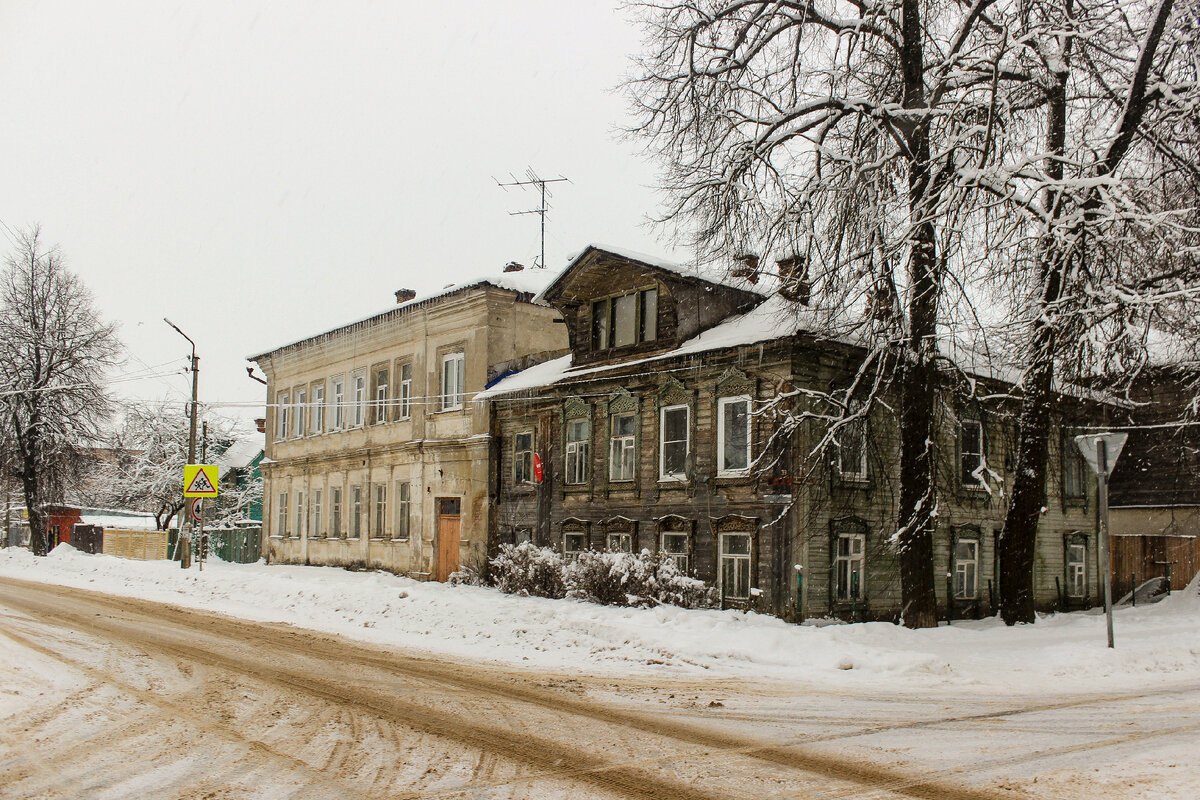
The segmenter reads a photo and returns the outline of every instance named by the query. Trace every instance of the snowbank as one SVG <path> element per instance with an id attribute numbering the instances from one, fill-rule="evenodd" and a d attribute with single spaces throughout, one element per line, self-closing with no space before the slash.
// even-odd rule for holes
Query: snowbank
<path id="1" fill-rule="evenodd" d="M 915 632 L 885 623 L 795 626 L 768 616 L 731 611 L 613 608 L 579 602 L 504 595 L 491 589 L 420 582 L 384 573 L 358 573 L 323 567 L 241 565 L 209 561 L 204 570 L 181 570 L 175 562 L 143 562 L 83 554 L 62 544 L 40 560 L 21 548 L 0 549 L 0 575 L 72 586 L 206 610 L 249 619 L 287 623 L 385 645 L 451 657 L 554 670 L 578 670 L 594 673 L 763 678 L 870 689 L 871 685 L 918 688 L 977 686 L 1010 695 L 1057 691 L 1114 691 L 1193 680 L 1200 672 L 1200 600 L 1197 585 L 1154 606 L 1119 609 L 1116 618 L 1116 650 L 1105 648 L 1104 615 L 1089 613 L 1050 615 L 1031 625 L 1010 629 L 992 618 Z"/>

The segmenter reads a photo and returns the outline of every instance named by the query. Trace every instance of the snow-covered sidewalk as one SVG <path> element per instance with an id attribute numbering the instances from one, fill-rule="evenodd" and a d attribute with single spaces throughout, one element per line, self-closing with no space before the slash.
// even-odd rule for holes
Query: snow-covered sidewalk
<path id="1" fill-rule="evenodd" d="M 72 586 L 206 610 L 243 618 L 286 623 L 366 641 L 454 658 L 595 674 L 740 677 L 866 689 L 886 683 L 889 688 L 977 687 L 1010 695 L 1143 689 L 1196 681 L 1200 676 L 1200 599 L 1195 585 L 1154 606 L 1119 609 L 1116 615 L 1116 650 L 1106 649 L 1103 614 L 1089 613 L 1050 615 L 1031 625 L 1009 629 L 992 619 L 915 632 L 886 623 L 797 627 L 768 616 L 729 611 L 611 608 L 579 602 L 504 595 L 492 589 L 419 582 L 383 573 L 346 571 L 324 567 L 238 565 L 209 561 L 204 571 L 180 569 L 177 563 L 132 561 L 109 556 L 91 556 L 61 545 L 48 558 L 36 558 L 20 548 L 0 549 L 0 575 Z"/>

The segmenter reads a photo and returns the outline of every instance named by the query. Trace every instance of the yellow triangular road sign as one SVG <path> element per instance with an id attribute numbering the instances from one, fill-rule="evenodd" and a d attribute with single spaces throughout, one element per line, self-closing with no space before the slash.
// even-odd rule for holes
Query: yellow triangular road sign
<path id="1" fill-rule="evenodd" d="M 185 465 L 184 476 L 184 497 L 218 497 L 218 467 L 214 465 Z"/>

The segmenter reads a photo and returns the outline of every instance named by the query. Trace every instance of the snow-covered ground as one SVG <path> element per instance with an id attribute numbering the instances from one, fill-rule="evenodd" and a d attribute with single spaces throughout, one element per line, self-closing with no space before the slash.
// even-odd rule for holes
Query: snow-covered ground
<path id="1" fill-rule="evenodd" d="M 573 601 L 510 596 L 491 589 L 418 582 L 384 573 L 350 572 L 332 568 L 207 562 L 205 569 L 183 571 L 173 562 L 143 562 L 83 554 L 62 545 L 48 557 L 37 559 L 21 548 L 0 549 L 0 574 L 192 607 L 255 620 L 281 622 L 371 642 L 455 658 L 593 674 L 740 677 L 831 687 L 900 690 L 975 688 L 1004 696 L 1129 691 L 1196 682 L 1200 677 L 1200 599 L 1196 584 L 1156 605 L 1117 610 L 1115 626 L 1116 650 L 1106 648 L 1104 616 L 1093 612 L 1052 615 L 1010 630 L 992 618 L 915 632 L 886 623 L 797 627 L 768 616 L 729 611 L 611 608 Z"/>

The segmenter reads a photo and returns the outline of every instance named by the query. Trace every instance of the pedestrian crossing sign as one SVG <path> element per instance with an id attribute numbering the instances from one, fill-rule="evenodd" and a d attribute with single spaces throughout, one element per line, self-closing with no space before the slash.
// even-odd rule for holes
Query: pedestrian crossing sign
<path id="1" fill-rule="evenodd" d="M 184 467 L 184 497 L 213 498 L 218 497 L 218 467 L 214 465 L 203 465 L 189 464 Z"/>

